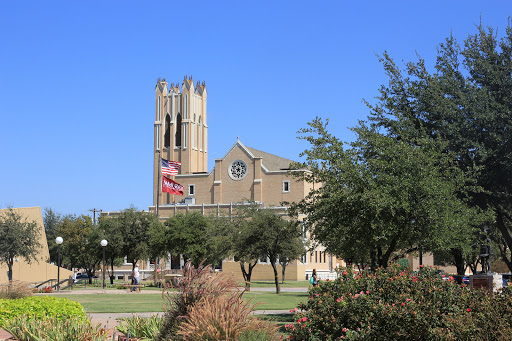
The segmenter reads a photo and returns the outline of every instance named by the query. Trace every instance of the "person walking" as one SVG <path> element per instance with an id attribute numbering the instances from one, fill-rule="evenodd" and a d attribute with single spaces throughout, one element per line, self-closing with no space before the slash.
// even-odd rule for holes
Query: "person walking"
<path id="1" fill-rule="evenodd" d="M 133 281 L 133 285 L 136 285 L 133 287 L 133 291 L 137 292 L 137 286 L 139 283 L 140 274 L 139 271 L 138 264 L 136 264 L 134 269 L 133 272 L 133 277 L 132 275 Z"/>
<path id="2" fill-rule="evenodd" d="M 317 274 L 316 269 L 313 269 L 312 275 L 311 280 L 312 278 L 311 284 L 313 284 L 313 287 L 317 287 L 318 285 L 318 278 Z"/>

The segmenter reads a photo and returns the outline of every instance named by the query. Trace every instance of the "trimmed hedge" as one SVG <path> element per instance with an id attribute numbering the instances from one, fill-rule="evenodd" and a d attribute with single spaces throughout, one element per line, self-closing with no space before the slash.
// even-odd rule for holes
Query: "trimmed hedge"
<path id="1" fill-rule="evenodd" d="M 58 319 L 66 319 L 72 317 L 85 321 L 89 321 L 87 315 L 83 306 L 78 303 L 65 298 L 45 296 L 35 296 L 12 300 L 0 299 L 0 327 L 2 327 L 8 320 L 23 316 L 27 316 L 32 318 L 47 317 L 55 317 Z"/>

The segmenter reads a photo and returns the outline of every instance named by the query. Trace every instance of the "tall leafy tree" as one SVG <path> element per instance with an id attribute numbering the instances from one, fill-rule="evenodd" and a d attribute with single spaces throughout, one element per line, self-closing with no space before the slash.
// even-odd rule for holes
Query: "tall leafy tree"
<path id="1" fill-rule="evenodd" d="M 100 218 L 99 223 L 98 230 L 99 228 L 102 238 L 107 240 L 108 244 L 105 248 L 105 253 L 106 261 L 107 265 L 110 265 L 110 281 L 113 285 L 114 277 L 114 267 L 122 264 L 122 260 L 125 255 L 123 254 L 124 238 L 124 233 L 121 222 L 119 217 L 115 216 L 113 217 L 104 217 Z"/>
<path id="2" fill-rule="evenodd" d="M 137 262 L 150 256 L 149 244 L 150 236 L 149 232 L 155 224 L 160 224 L 157 217 L 152 213 L 141 211 L 137 211 L 133 206 L 121 212 L 118 218 L 120 226 L 124 234 L 123 243 L 122 254 L 126 256 L 128 261 L 132 263 L 132 267 L 134 268 Z"/>
<path id="3" fill-rule="evenodd" d="M 446 147 L 444 152 L 456 154 L 457 167 L 476 181 L 468 183 L 465 187 L 471 198 L 473 205 L 485 210 L 490 209 L 493 217 L 484 226 L 492 227 L 500 233 L 496 234 L 491 231 L 490 236 L 497 235 L 496 243 L 505 262 L 512 271 L 512 202 L 511 198 L 512 176 L 512 135 L 510 131 L 512 124 L 512 29 L 510 21 L 503 37 L 498 38 L 495 30 L 478 25 L 476 34 L 469 36 L 461 47 L 452 36 L 439 46 L 434 72 L 428 72 L 423 59 L 407 63 L 404 70 L 400 69 L 388 55 L 384 54 L 381 60 L 389 77 L 389 85 L 381 87 L 377 105 L 371 106 L 373 124 L 384 129 L 392 136 L 412 143 L 419 136 L 438 141 L 444 141 Z"/>
<path id="4" fill-rule="evenodd" d="M 353 130 L 358 136 L 356 141 L 347 145 L 328 132 L 326 123 L 318 118 L 309 123 L 309 128 L 302 129 L 300 138 L 307 140 L 312 146 L 302 154 L 306 157 L 306 163 L 293 165 L 302 168 L 307 167 L 311 172 L 306 174 L 306 181 L 322 182 L 322 186 L 309 193 L 297 206 L 300 212 L 307 214 L 314 237 L 326 246 L 327 250 L 351 262 L 364 258 L 370 259 L 371 267 L 386 266 L 394 254 L 402 250 L 416 251 L 419 245 L 425 250 L 434 250 L 451 245 L 456 238 L 472 230 L 477 213 L 466 205 L 465 200 L 457 195 L 463 191 L 465 176 L 453 163 L 453 156 L 439 152 L 440 146 L 427 139 L 417 139 L 415 144 L 406 142 L 388 135 L 363 122 Z"/>
<path id="5" fill-rule="evenodd" d="M 63 218 L 60 223 L 59 232 L 64 241 L 62 245 L 62 251 L 61 255 L 64 260 L 64 264 L 68 264 L 70 268 L 80 267 L 84 269 L 89 278 L 90 284 L 94 275 L 99 266 L 102 259 L 102 252 L 100 242 L 102 236 L 94 226 L 91 217 L 84 215 L 79 216 L 69 215 Z"/>
<path id="6" fill-rule="evenodd" d="M 61 215 L 50 208 L 45 208 L 44 211 L 43 221 L 45 229 L 46 238 L 49 250 L 50 258 L 50 262 L 57 263 L 58 252 L 58 248 L 55 240 L 58 236 L 59 225 L 62 219 Z"/>
<path id="7" fill-rule="evenodd" d="M 36 261 L 41 247 L 39 240 L 39 233 L 36 221 L 29 221 L 18 212 L 12 208 L 8 209 L 0 213 L 0 261 L 8 267 L 8 279 L 12 282 L 12 270 L 14 262 L 16 258 L 22 258 L 29 263 Z"/>
<path id="8" fill-rule="evenodd" d="M 207 259 L 207 262 L 214 264 L 219 262 L 225 256 L 218 247 L 215 247 L 213 242 L 218 238 L 213 232 L 217 223 L 219 228 L 224 225 L 220 219 L 215 220 L 211 217 L 203 215 L 197 212 L 181 214 L 171 217 L 165 221 L 163 228 L 159 228 L 154 235 L 152 240 L 155 245 L 155 250 L 161 250 L 176 255 L 182 254 L 187 259 L 191 261 L 193 265 L 197 267 L 203 260 Z"/>
<path id="9" fill-rule="evenodd" d="M 280 294 L 280 286 L 277 267 L 280 257 L 287 258 L 287 260 L 298 258 L 305 250 L 302 244 L 302 233 L 301 228 L 295 220 L 289 221 L 284 220 L 279 214 L 267 209 L 259 209 L 256 205 L 243 209 L 244 213 L 240 214 L 240 232 L 233 235 L 234 239 L 239 239 L 240 245 L 245 245 L 246 253 L 249 257 L 267 257 L 273 269 L 276 293 Z"/>

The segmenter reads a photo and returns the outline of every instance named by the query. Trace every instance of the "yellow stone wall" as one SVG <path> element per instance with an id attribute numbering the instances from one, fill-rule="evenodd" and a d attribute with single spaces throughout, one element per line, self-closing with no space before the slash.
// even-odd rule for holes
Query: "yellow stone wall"
<path id="1" fill-rule="evenodd" d="M 40 207 L 30 207 L 26 208 L 14 208 L 15 211 L 27 219 L 27 221 L 35 221 L 39 230 L 39 240 L 42 246 L 39 251 L 38 262 L 34 261 L 29 264 L 22 258 L 14 262 L 13 267 L 13 280 L 28 282 L 40 283 L 50 279 L 57 279 L 57 266 L 53 265 L 49 263 L 49 251 Z M 8 275 L 7 277 L 8 268 L 4 263 L 0 263 L 0 283 L 8 283 Z M 65 279 L 72 276 L 72 272 L 66 269 L 62 268 L 60 270 L 60 278 Z M 2 214 L 8 209 L 0 209 L 0 214 Z"/>

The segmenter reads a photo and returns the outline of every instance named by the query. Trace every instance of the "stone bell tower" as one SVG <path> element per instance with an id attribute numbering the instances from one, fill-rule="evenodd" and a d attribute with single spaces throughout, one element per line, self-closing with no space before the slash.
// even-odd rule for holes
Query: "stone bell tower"
<path id="1" fill-rule="evenodd" d="M 192 77 L 185 76 L 181 85 L 177 83 L 168 84 L 165 79 L 158 79 L 155 89 L 154 153 L 154 169 L 153 204 L 156 205 L 159 180 L 160 157 L 169 160 L 181 162 L 180 174 L 194 174 L 207 172 L 208 161 L 207 156 L 208 149 L 207 136 L 208 129 L 207 122 L 207 94 L 205 82 L 195 84 Z M 173 195 L 160 193 L 160 205 L 173 202 Z"/>

